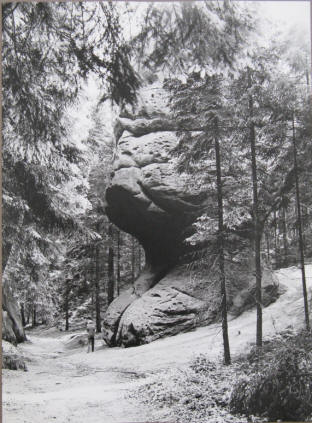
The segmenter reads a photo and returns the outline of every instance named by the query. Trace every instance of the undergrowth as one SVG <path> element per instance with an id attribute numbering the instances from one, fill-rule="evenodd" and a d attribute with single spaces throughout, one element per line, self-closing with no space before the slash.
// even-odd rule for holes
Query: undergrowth
<path id="1" fill-rule="evenodd" d="M 248 353 L 235 358 L 231 366 L 223 366 L 221 361 L 210 361 L 205 355 L 198 355 L 185 369 L 174 369 L 153 376 L 148 383 L 138 389 L 134 396 L 153 409 L 164 409 L 163 416 L 174 422 L 180 423 L 232 423 L 276 421 L 276 420 L 307 421 L 312 418 L 312 337 L 310 333 L 304 332 L 297 334 L 285 332 L 270 341 L 266 341 L 260 350 L 254 347 Z"/>
<path id="2" fill-rule="evenodd" d="M 165 412 L 161 415 L 170 421 L 178 423 L 242 423 L 248 421 L 240 416 L 234 416 L 227 407 L 230 393 L 229 386 L 231 386 L 236 377 L 235 366 L 224 367 L 221 362 L 213 362 L 203 355 L 199 355 L 190 364 L 187 368 L 181 369 L 171 369 L 155 376 L 135 393 L 135 397 L 150 407 L 152 410 L 162 408 Z"/>
<path id="3" fill-rule="evenodd" d="M 305 331 L 295 335 L 285 332 L 278 337 L 271 341 L 265 343 L 261 349 L 253 348 L 248 355 L 240 360 L 240 365 L 238 369 L 239 378 L 233 388 L 229 404 L 233 412 L 248 414 L 255 414 L 275 420 L 302 421 L 310 420 L 312 416 L 312 334 Z"/>

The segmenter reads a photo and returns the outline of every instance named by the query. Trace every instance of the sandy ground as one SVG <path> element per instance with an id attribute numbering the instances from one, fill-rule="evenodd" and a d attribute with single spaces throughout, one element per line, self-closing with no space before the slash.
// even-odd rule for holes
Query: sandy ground
<path id="1" fill-rule="evenodd" d="M 30 360 L 28 364 L 28 372 L 3 370 L 3 423 L 10 423 L 90 423 L 110 423 L 151 422 L 162 421 L 162 411 L 149 409 L 129 399 L 127 393 L 146 382 L 151 375 L 174 366 L 184 366 L 195 355 L 201 353 L 207 354 L 214 358 L 222 357 L 222 335 L 220 325 L 214 324 L 190 332 L 159 340 L 147 345 L 127 349 L 106 347 L 100 339 L 96 341 L 95 352 L 87 354 L 85 347 L 69 351 L 63 345 L 70 335 L 54 330 L 38 330 L 29 334 L 29 341 L 18 347 Z M 263 310 L 263 329 L 264 337 L 270 337 L 290 326 L 297 328 L 303 325 L 303 302 L 300 270 L 295 267 L 280 270 L 275 273 L 279 281 L 287 290 L 276 302 Z M 255 310 L 251 310 L 234 319 L 230 316 L 229 327 L 231 351 L 232 355 L 238 354 L 247 349 L 255 340 L 256 314 Z M 309 300 L 312 292 L 312 265 L 308 265 L 306 269 Z"/>

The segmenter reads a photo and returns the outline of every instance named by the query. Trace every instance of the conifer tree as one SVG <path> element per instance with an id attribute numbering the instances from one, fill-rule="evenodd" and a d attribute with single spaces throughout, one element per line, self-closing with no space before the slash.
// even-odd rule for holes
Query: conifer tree
<path id="1" fill-rule="evenodd" d="M 229 341 L 228 335 L 227 312 L 226 282 L 225 268 L 224 263 L 225 260 L 224 255 L 224 235 L 223 212 L 223 201 L 222 184 L 221 163 L 220 150 L 219 139 L 218 120 L 219 119 L 215 118 L 215 153 L 216 161 L 217 183 L 218 211 L 218 236 L 219 258 L 220 281 L 221 289 L 221 302 L 222 324 L 223 341 L 224 351 L 224 361 L 227 366 L 231 363 Z"/>
<path id="2" fill-rule="evenodd" d="M 79 232 L 83 231 L 73 203 L 69 204 L 75 195 L 77 204 L 79 186 L 83 185 L 83 178 L 77 175 L 77 165 L 83 161 L 83 150 L 72 141 L 68 133 L 68 121 L 65 115 L 67 109 L 77 98 L 82 81 L 91 73 L 96 74 L 102 82 L 102 97 L 112 99 L 115 103 L 134 102 L 136 89 L 139 85 L 138 79 L 129 62 L 129 51 L 122 38 L 117 10 L 114 4 L 26 3 L 7 3 L 2 5 L 3 43 L 3 167 L 4 216 L 8 217 L 4 222 L 5 242 L 4 251 L 3 274 L 13 271 L 9 258 L 18 255 L 24 256 L 24 245 L 14 241 L 16 237 L 21 239 L 21 232 L 27 230 L 29 223 L 34 224 L 42 240 L 48 231 L 70 231 L 74 227 Z M 13 301 L 12 297 L 3 293 L 6 297 Z M 15 222 L 11 221 L 12 216 L 16 216 Z M 23 225 L 16 225 L 20 220 Z M 8 303 L 6 309 L 11 309 Z"/>
<path id="3" fill-rule="evenodd" d="M 250 129 L 249 137 L 251 156 L 252 182 L 253 192 L 253 217 L 255 253 L 255 263 L 256 285 L 256 296 L 257 318 L 256 343 L 258 347 L 262 347 L 262 303 L 261 280 L 261 232 L 259 218 L 258 189 L 258 178 L 256 150 L 256 140 L 255 125 L 253 119 L 254 118 L 253 99 L 252 94 L 249 94 L 249 112 L 250 124 L 249 131 Z M 248 89 L 252 89 L 251 80 L 250 69 L 247 70 L 248 76 Z"/>
<path id="4" fill-rule="evenodd" d="M 303 233 L 302 228 L 301 205 L 300 201 L 299 180 L 298 175 L 297 152 L 296 138 L 295 125 L 295 117 L 293 113 L 292 118 L 292 125 L 293 147 L 294 170 L 295 176 L 295 189 L 296 199 L 298 226 L 298 240 L 300 255 L 300 261 L 302 277 L 302 283 L 304 304 L 305 324 L 308 331 L 310 330 L 309 310 L 308 305 L 307 289 L 306 285 L 305 264 L 304 252 Z"/>

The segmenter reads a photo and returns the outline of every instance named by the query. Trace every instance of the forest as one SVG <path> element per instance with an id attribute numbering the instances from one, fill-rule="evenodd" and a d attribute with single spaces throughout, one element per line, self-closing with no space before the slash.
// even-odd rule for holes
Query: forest
<path id="1" fill-rule="evenodd" d="M 6 422 L 93 422 L 215 422 L 312 421 L 312 345 L 311 324 L 312 292 L 312 75 L 310 39 L 306 29 L 295 24 L 277 28 L 262 15 L 260 2 L 223 1 L 159 2 L 22 2 L 2 4 L 2 294 L 3 408 Z M 89 353 L 87 320 L 94 322 L 95 353 Z"/>

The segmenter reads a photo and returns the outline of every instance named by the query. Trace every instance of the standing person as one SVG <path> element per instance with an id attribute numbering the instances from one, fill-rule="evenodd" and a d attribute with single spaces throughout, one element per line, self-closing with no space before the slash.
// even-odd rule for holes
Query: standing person
<path id="1" fill-rule="evenodd" d="M 88 318 L 87 320 L 87 324 L 88 342 L 88 348 L 87 352 L 89 353 L 90 351 L 90 345 L 91 347 L 92 352 L 94 352 L 94 348 L 95 330 L 96 330 L 95 325 L 91 318 Z"/>

